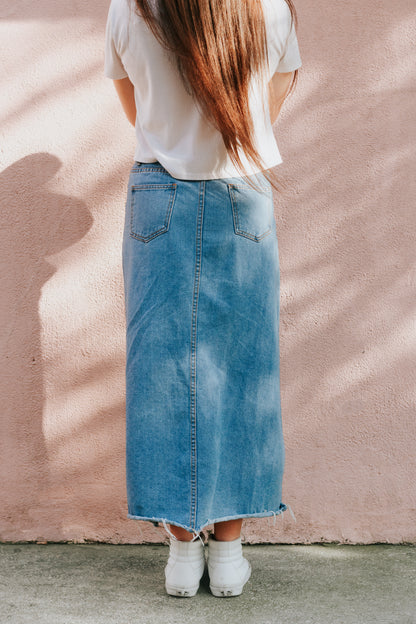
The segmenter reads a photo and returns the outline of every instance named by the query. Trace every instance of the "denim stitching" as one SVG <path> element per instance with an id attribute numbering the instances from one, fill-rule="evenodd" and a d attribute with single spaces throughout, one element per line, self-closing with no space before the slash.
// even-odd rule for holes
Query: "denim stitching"
<path id="1" fill-rule="evenodd" d="M 195 527 L 196 518 L 197 490 L 197 451 L 196 428 L 196 350 L 197 328 L 197 311 L 201 265 L 202 230 L 205 190 L 205 183 L 203 180 L 200 185 L 199 207 L 197 221 L 196 244 L 195 268 L 191 330 L 190 371 L 191 380 L 190 387 L 191 394 L 190 400 L 191 440 L 191 497 L 190 524 Z"/>
<path id="2" fill-rule="evenodd" d="M 176 183 L 166 184 L 152 183 L 154 184 L 148 183 L 150 184 L 140 184 L 132 185 L 131 189 L 136 190 L 140 190 L 145 189 L 143 190 L 153 189 L 157 190 L 162 189 L 171 189 L 175 188 L 176 190 L 177 185 Z"/>
<path id="3" fill-rule="evenodd" d="M 130 212 L 130 236 L 142 242 L 147 243 L 159 235 L 168 231 L 174 202 L 176 195 L 177 186 L 176 182 L 171 184 L 154 184 L 132 185 L 131 190 L 131 198 L 130 203 L 131 207 Z M 162 189 L 170 189 L 171 191 L 165 216 L 164 221 L 164 226 L 163 226 L 151 234 L 146 236 L 138 234 L 133 231 L 133 220 L 134 208 L 133 206 L 134 190 L 148 190 L 153 189 L 157 190 Z"/>
<path id="4" fill-rule="evenodd" d="M 232 189 L 235 188 L 247 188 L 246 186 L 242 186 L 233 184 L 228 184 L 229 195 L 230 195 L 232 206 L 233 220 L 235 228 L 235 233 L 242 236 L 250 239 L 256 242 L 260 242 L 264 238 L 272 232 L 272 228 L 270 226 L 264 233 L 259 236 L 253 234 L 245 231 L 240 228 L 239 223 L 239 216 L 237 202 Z"/>
<path id="5" fill-rule="evenodd" d="M 140 167 L 141 168 L 133 168 L 133 173 L 152 172 L 163 172 L 167 173 L 165 169 L 162 167 L 148 167 L 144 168 Z"/>

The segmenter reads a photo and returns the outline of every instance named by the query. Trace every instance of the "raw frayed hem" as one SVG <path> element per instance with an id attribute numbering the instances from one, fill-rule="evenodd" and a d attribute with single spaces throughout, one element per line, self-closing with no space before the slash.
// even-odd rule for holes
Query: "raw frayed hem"
<path id="1" fill-rule="evenodd" d="M 288 504 L 284 506 L 286 508 L 279 513 L 273 512 L 272 513 L 274 517 L 273 520 L 273 527 L 276 523 L 276 520 L 278 515 L 282 516 L 282 512 L 287 510 L 288 508 L 290 512 L 290 513 L 296 523 L 296 518 L 294 514 L 290 505 Z M 270 526 L 270 516 L 268 519 L 268 523 Z"/>
<path id="2" fill-rule="evenodd" d="M 180 527 L 194 534 L 194 536 L 191 541 L 193 541 L 199 538 L 202 541 L 200 534 L 203 529 L 210 525 L 220 522 L 237 519 L 260 517 L 269 517 L 273 516 L 273 527 L 276 523 L 277 515 L 282 515 L 282 513 L 288 509 L 295 522 L 297 521 L 290 505 L 282 503 L 280 507 L 277 511 L 266 511 L 257 513 L 239 514 L 228 516 L 224 516 L 207 520 L 197 529 L 191 527 L 162 517 L 155 517 L 139 516 L 128 513 L 127 517 L 131 519 L 152 522 L 157 528 L 161 522 L 166 531 L 172 539 L 177 539 L 170 530 L 167 525 L 169 524 Z M 143 535 L 140 529 L 139 530 L 142 538 Z M 270 517 L 269 519 L 269 526 L 270 524 Z"/>

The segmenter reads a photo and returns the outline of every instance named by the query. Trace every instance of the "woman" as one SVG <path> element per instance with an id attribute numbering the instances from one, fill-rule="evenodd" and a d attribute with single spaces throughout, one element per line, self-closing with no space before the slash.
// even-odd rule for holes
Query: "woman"
<path id="1" fill-rule="evenodd" d="M 123 242 L 123 267 L 127 329 L 126 380 L 126 452 L 128 517 L 162 524 L 170 535 L 169 559 L 165 568 L 165 589 L 171 595 L 194 596 L 205 568 L 204 543 L 200 533 L 205 526 L 215 525 L 207 543 L 210 589 L 215 596 L 239 596 L 251 573 L 251 565 L 242 554 L 241 529 L 243 518 L 275 516 L 288 508 L 281 500 L 284 454 L 280 402 L 279 357 L 279 262 L 272 188 L 279 188 L 269 169 L 282 162 L 272 129 L 285 97 L 293 89 L 301 63 L 295 29 L 296 17 L 291 0 L 112 0 L 108 14 L 105 55 L 105 74 L 113 80 L 124 111 L 136 131 L 137 143 L 128 185 Z"/>

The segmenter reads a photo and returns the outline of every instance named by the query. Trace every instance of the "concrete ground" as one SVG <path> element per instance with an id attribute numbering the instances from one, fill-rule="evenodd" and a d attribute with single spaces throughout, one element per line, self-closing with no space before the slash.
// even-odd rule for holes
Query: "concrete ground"
<path id="1" fill-rule="evenodd" d="M 416 624 L 416 547 L 411 545 L 338 545 L 334 544 L 300 545 L 243 545 L 243 552 L 252 565 L 252 575 L 239 597 L 217 598 L 210 593 L 206 571 L 196 597 L 182 598 L 166 595 L 164 587 L 164 571 L 169 549 L 168 544 L 120 545 L 98 544 L 0 544 L 0 622 L 6 624 L 203 624 L 279 624 Z"/>

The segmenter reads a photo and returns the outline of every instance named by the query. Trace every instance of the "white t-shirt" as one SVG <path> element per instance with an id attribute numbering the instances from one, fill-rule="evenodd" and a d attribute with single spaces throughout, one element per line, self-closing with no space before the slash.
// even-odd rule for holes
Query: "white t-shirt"
<path id="1" fill-rule="evenodd" d="M 137 141 L 134 157 L 135 161 L 147 163 L 159 161 L 172 176 L 178 179 L 207 179 L 237 177 L 242 175 L 229 158 L 220 132 L 203 116 L 192 97 L 186 90 L 171 54 L 162 47 L 144 21 L 135 11 L 135 0 L 111 0 L 108 15 L 106 31 L 104 74 L 111 79 L 129 78 L 134 87 L 137 114 L 135 126 Z M 263 0 L 269 55 L 268 77 L 272 77 L 275 72 L 290 72 L 302 66 L 296 34 L 291 22 L 290 10 L 285 0 Z M 253 75 L 250 93 L 250 109 L 252 113 L 255 131 L 255 142 L 267 170 L 282 162 L 271 124 L 266 87 Z M 258 169 L 241 153 L 242 161 L 247 174 L 258 173 Z"/>

